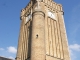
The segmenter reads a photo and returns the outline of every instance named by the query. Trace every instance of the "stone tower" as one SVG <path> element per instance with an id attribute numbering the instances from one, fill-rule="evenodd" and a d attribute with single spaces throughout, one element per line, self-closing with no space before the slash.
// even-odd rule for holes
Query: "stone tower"
<path id="1" fill-rule="evenodd" d="M 21 17 L 21 24 L 19 37 L 18 46 L 17 55 L 16 60 L 70 60 L 68 48 L 68 42 L 67 40 L 65 27 L 64 23 L 63 12 L 62 5 L 60 4 L 58 4 L 51 0 L 30 0 L 29 4 L 23 9 L 22 8 L 20 19 Z"/>

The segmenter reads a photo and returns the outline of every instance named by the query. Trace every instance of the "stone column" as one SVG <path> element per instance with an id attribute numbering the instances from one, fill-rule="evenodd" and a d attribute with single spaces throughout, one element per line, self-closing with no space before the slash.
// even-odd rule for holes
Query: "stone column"
<path id="1" fill-rule="evenodd" d="M 32 17 L 32 33 L 31 46 L 31 60 L 45 60 L 45 40 L 44 37 L 45 39 L 44 31 L 44 27 L 45 29 L 44 24 L 44 18 L 45 16 L 44 12 L 40 11 L 34 11 Z"/>

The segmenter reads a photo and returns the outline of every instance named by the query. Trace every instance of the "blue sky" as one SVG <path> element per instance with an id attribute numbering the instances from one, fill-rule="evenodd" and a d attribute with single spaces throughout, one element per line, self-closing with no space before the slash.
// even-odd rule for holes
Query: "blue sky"
<path id="1" fill-rule="evenodd" d="M 23 8 L 28 4 L 29 0 L 0 0 L 0 56 L 3 56 L 11 58 L 15 58 L 17 49 L 18 40 L 20 25 L 20 12 L 22 8 Z M 80 31 L 79 33 L 80 27 L 80 0 L 54 0 L 55 2 L 60 3 L 63 5 L 64 15 L 64 17 L 66 29 L 68 39 L 71 56 L 71 60 L 79 60 L 80 58 Z"/>

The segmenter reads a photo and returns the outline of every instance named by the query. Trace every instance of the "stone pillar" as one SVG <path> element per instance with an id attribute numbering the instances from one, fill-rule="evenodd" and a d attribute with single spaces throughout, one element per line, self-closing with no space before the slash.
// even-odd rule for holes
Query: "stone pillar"
<path id="1" fill-rule="evenodd" d="M 45 39 L 44 31 L 44 27 L 45 29 L 44 24 L 44 18 L 45 16 L 44 12 L 40 11 L 34 11 L 32 17 L 32 33 L 31 46 L 31 60 L 45 60 L 45 40 L 44 37 Z"/>
<path id="2" fill-rule="evenodd" d="M 64 60 L 70 60 L 70 58 L 68 48 L 68 42 L 66 32 L 64 21 L 63 16 L 63 12 L 58 12 L 58 16 L 60 28 L 62 41 L 63 49 L 64 56 Z M 61 56 L 61 58 L 62 58 L 62 57 Z"/>

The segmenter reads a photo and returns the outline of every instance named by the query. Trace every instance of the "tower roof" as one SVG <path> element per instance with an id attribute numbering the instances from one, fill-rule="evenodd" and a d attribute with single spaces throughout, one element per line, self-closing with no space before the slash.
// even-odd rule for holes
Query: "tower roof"
<path id="1" fill-rule="evenodd" d="M 30 0 L 33 1 L 44 1 L 42 0 Z M 50 0 L 48 1 L 53 1 L 51 0 Z"/>

